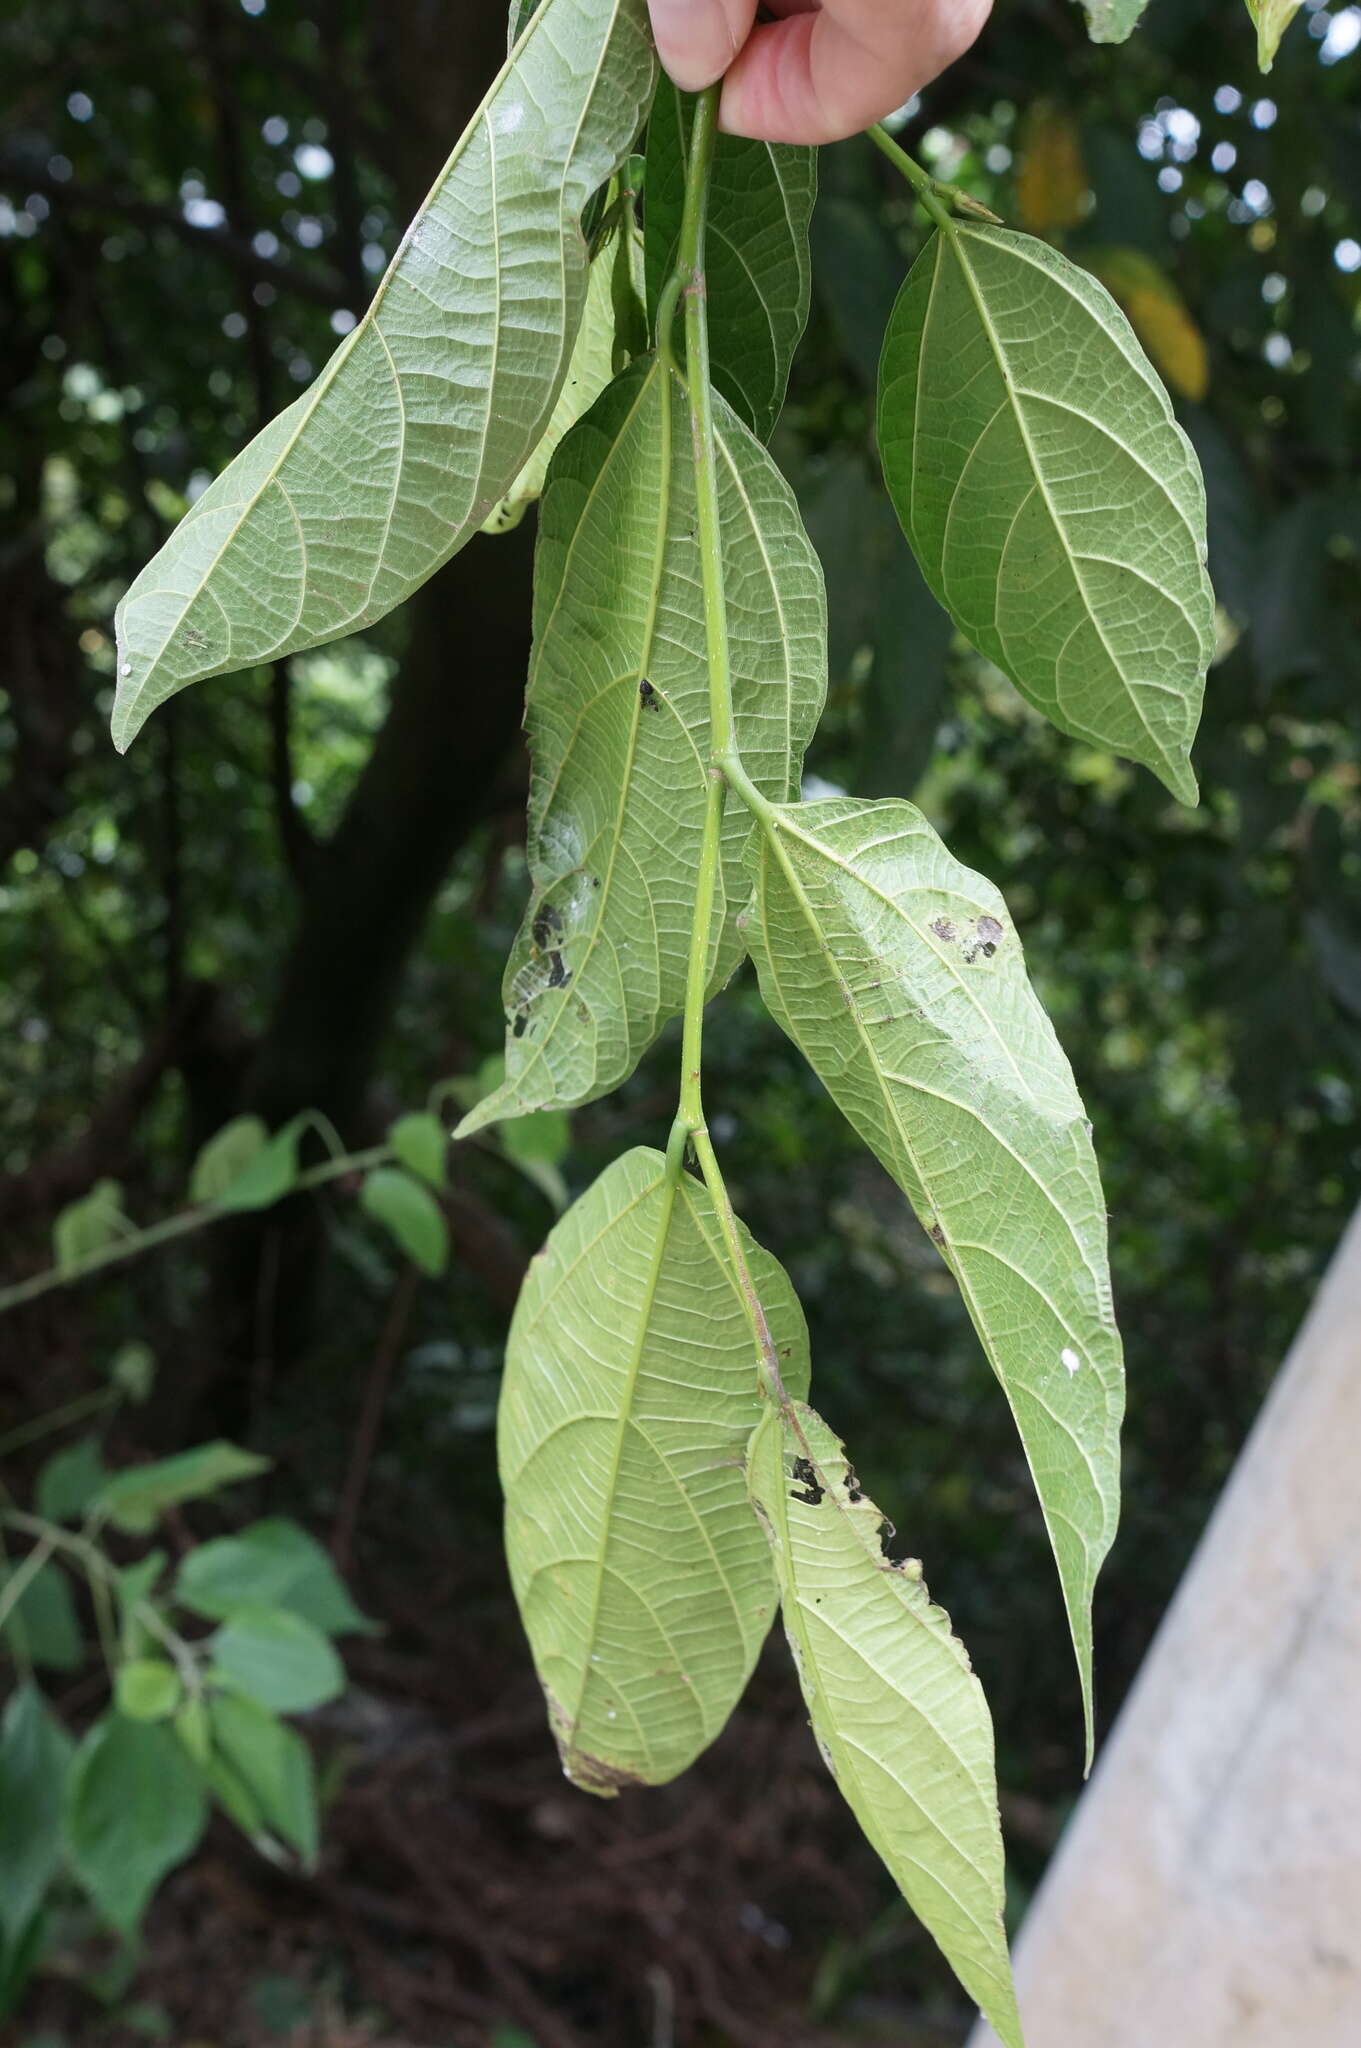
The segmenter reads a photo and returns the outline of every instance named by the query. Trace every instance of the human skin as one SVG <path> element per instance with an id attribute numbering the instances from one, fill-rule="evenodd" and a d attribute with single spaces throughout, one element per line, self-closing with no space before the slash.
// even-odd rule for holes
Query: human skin
<path id="1" fill-rule="evenodd" d="M 992 0 L 765 0 L 766 21 L 756 21 L 758 0 L 648 0 L 661 61 L 678 87 L 696 92 L 723 78 L 719 125 L 727 132 L 778 142 L 820 144 L 844 138 L 883 118 L 919 91 L 972 45 L 991 11 Z"/>

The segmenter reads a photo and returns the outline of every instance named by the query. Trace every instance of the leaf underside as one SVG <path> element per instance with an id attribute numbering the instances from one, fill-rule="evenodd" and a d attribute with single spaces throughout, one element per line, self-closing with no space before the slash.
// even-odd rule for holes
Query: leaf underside
<path id="1" fill-rule="evenodd" d="M 1148 4 L 1148 0 L 1083 0 L 1091 39 L 1095 43 L 1117 43 L 1126 41 L 1137 25 Z"/>
<path id="2" fill-rule="evenodd" d="M 1248 10 L 1258 31 L 1258 60 L 1260 70 L 1265 73 L 1271 70 L 1283 36 L 1299 10 L 1302 0 L 1248 0 Z"/>
<path id="3" fill-rule="evenodd" d="M 858 1488 L 839 1440 L 811 1409 L 796 1406 L 789 1416 L 770 1408 L 754 1434 L 748 1460 L 750 1493 L 774 1550 L 784 1622 L 819 1747 L 842 1794 L 914 1911 L 1008 2048 L 1020 2048 L 1021 2035 L 1003 1925 L 1004 1855 L 998 1813 L 991 1723 L 984 1695 L 944 1611 L 932 1605 L 918 1565 L 894 1566 L 885 1553 L 883 1516 Z"/>
<path id="4" fill-rule="evenodd" d="M 927 580 L 961 629 L 1061 731 L 1142 762 L 1185 803 L 1197 800 L 1189 758 L 1215 642 L 1213 597 L 1206 569 L 1206 508 L 1199 464 L 1126 318 L 1098 282 L 1044 244 L 1006 230 L 959 224 L 933 238 L 910 273 L 893 312 L 880 369 L 879 431 L 886 483 Z"/>
<path id="5" fill-rule="evenodd" d="M 1028 981 L 1019 940 L 1000 893 L 956 861 L 912 804 L 837 800 L 780 809 L 773 840 L 764 832 L 752 851 L 757 893 L 747 935 L 767 1006 L 805 1055 L 846 1117 L 902 1188 L 949 1265 L 1017 1421 L 1053 1544 L 1078 1661 L 1091 1755 L 1091 1600 L 1097 1573 L 1114 1537 L 1119 1507 L 1119 1431 L 1123 1408 L 1123 1365 L 1110 1291 L 1104 1202 L 1088 1126 L 1064 1052 Z"/>
<path id="6" fill-rule="evenodd" d="M 643 360 L 618 380 L 562 445 L 553 463 L 541 510 L 535 597 L 535 637 L 526 713 L 532 758 L 528 839 L 533 896 L 505 973 L 506 1082 L 462 1121 L 460 1137 L 503 1117 L 589 1102 L 624 1081 L 667 1021 L 682 1011 L 710 773 L 709 703 L 692 440 L 684 384 L 656 360 Z M 782 801 L 798 788 L 799 763 L 824 701 L 826 631 L 822 576 L 790 490 L 764 449 L 721 400 L 717 402 L 717 467 L 738 742 L 749 773 L 765 794 Z M 736 918 L 749 892 L 743 861 L 751 819 L 734 803 L 725 817 L 709 986 L 720 986 L 741 958 Z"/>
<path id="7" fill-rule="evenodd" d="M 194 681 L 317 645 L 374 622 L 413 592 L 475 532 L 513 483 L 545 429 L 564 379 L 583 308 L 587 266 L 579 218 L 589 198 L 626 156 L 646 113 L 656 69 L 643 0 L 545 0 L 445 167 L 361 320 L 308 391 L 258 435 L 196 503 L 119 605 L 114 743 L 124 749 L 155 706 Z"/>
<path id="8" fill-rule="evenodd" d="M 711 371 L 717 388 L 760 439 L 767 440 L 782 409 L 791 362 L 807 322 L 811 290 L 810 226 L 817 190 L 817 152 L 813 149 L 720 135 L 709 184 L 705 271 L 708 303 Z M 676 264 L 683 210 L 686 160 L 693 115 L 684 95 L 663 74 L 649 119 L 645 192 L 645 259 L 649 316 L 655 319 L 658 300 Z"/>
<path id="9" fill-rule="evenodd" d="M 740 1696 L 776 1608 L 770 1552 L 748 1505 L 742 1456 L 760 1411 L 755 1344 L 706 1189 L 686 1174 L 670 1187 L 662 1154 L 638 1148 L 616 1161 L 559 1223 L 530 1269 L 511 1328 L 498 1421 L 498 1457 L 506 1501 L 506 1542 L 512 1581 L 567 1773 L 580 1787 L 607 1797 L 629 1783 L 663 1784 L 685 1769 L 721 1730 Z M 783 1270 L 743 1233 L 745 1248 L 786 1380 L 802 1394 L 808 1385 L 807 1339 L 801 1310 Z"/>

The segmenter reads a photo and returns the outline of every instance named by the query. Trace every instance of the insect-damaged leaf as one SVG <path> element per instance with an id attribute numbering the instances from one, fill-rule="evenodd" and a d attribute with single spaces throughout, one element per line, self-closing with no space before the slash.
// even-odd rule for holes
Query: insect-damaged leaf
<path id="1" fill-rule="evenodd" d="M 1020 2048 L 1021 2035 L 1003 1925 L 1004 1858 L 998 1813 L 991 1723 L 983 1692 L 943 1610 L 932 1605 L 918 1564 L 893 1565 L 884 1552 L 882 1513 L 860 1492 L 839 1441 L 812 1409 L 795 1405 L 787 1415 L 771 1407 L 753 1435 L 748 1462 L 750 1493 L 774 1549 L 785 1626 L 819 1746 L 843 1796 L 909 1903 L 1008 2048 Z"/>
<path id="2" fill-rule="evenodd" d="M 1189 755 L 1215 641 L 1213 598 L 1207 574 L 1205 495 L 1198 462 L 1128 322 L 1099 283 L 1044 244 L 1005 230 L 957 223 L 933 237 L 905 283 L 889 325 L 881 368 L 878 426 L 886 480 L 905 531 L 931 586 L 964 632 L 1060 730 L 1145 763 L 1184 802 L 1196 801 Z"/>
<path id="3" fill-rule="evenodd" d="M 752 851 L 758 893 L 748 935 L 765 1000 L 860 1135 L 903 1189 L 947 1261 L 1016 1417 L 1054 1546 L 1078 1660 L 1091 1747 L 1091 1598 L 1096 1575 L 1113 1539 L 1118 1513 L 1123 1370 L 1107 1265 L 1105 1206 L 1087 1124 L 1066 1058 L 1026 976 L 1020 943 L 999 892 L 954 859 L 919 812 L 908 803 L 835 801 L 781 808 Z"/>
<path id="4" fill-rule="evenodd" d="M 790 365 L 807 321 L 811 290 L 810 227 L 817 186 L 817 152 L 811 149 L 723 135 L 718 139 L 709 188 L 705 263 L 712 376 L 719 391 L 760 438 L 767 439 L 783 406 Z M 658 300 L 676 262 L 683 214 L 686 160 L 693 117 L 692 103 L 663 75 L 648 126 L 645 198 L 648 313 L 655 318 Z"/>
<path id="5" fill-rule="evenodd" d="M 526 719 L 532 754 L 528 847 L 533 896 L 505 974 L 506 1082 L 463 1120 L 460 1138 L 502 1117 L 588 1102 L 624 1081 L 664 1024 L 682 1011 L 710 770 L 709 702 L 692 439 L 684 385 L 675 373 L 650 360 L 625 373 L 564 442 L 553 464 L 541 509 L 533 652 Z M 764 793 L 783 799 L 797 787 L 799 763 L 820 711 L 825 683 L 825 610 L 821 573 L 789 489 L 760 443 L 718 401 L 717 467 L 738 742 L 749 773 Z M 710 986 L 725 979 L 741 956 L 735 916 L 749 892 L 742 863 L 751 819 L 734 803 L 726 815 Z"/>
<path id="6" fill-rule="evenodd" d="M 469 538 L 514 482 L 547 424 L 568 366 L 586 294 L 586 255 L 579 227 L 582 208 L 628 153 L 646 111 L 656 69 L 642 0 L 545 0 L 455 149 L 360 322 L 309 390 L 257 436 L 197 502 L 119 606 L 114 742 L 124 748 L 156 705 L 193 681 L 323 643 L 379 619 L 418 587 Z"/>
<path id="7" fill-rule="evenodd" d="M 512 1580 L 567 1773 L 583 1788 L 608 1796 L 626 1783 L 664 1783 L 686 1768 L 719 1733 L 739 1698 L 775 1610 L 770 1553 L 748 1504 L 741 1463 L 759 1412 L 757 1349 L 707 1191 L 687 1174 L 669 1182 L 662 1154 L 638 1148 L 616 1161 L 559 1223 L 531 1267 L 511 1326 L 497 1440 Z M 785 1274 L 743 1234 L 747 1255 L 787 1384 L 807 1391 L 807 1343 L 802 1314 Z"/>

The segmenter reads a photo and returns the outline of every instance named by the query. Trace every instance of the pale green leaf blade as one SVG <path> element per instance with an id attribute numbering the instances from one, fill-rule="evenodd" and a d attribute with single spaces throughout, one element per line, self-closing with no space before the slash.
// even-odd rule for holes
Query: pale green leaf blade
<path id="1" fill-rule="evenodd" d="M 119 605 L 114 743 L 124 749 L 155 706 L 194 681 L 324 643 L 382 618 L 455 553 L 508 490 L 543 434 L 567 369 L 587 289 L 581 210 L 627 154 L 645 116 L 656 71 L 644 0 L 545 0 L 456 147 L 361 320 L 310 389 L 259 434 L 197 502 Z"/>
<path id="2" fill-rule="evenodd" d="M 528 845 L 533 895 L 505 974 L 506 1082 L 463 1119 L 460 1138 L 500 1118 L 589 1102 L 624 1081 L 667 1021 L 682 1011 L 710 768 L 709 706 L 692 441 L 684 383 L 654 360 L 639 363 L 616 382 L 557 452 L 541 509 L 533 652 L 526 719 L 532 755 Z M 717 466 L 738 743 L 749 774 L 765 794 L 782 800 L 797 789 L 801 756 L 819 715 L 825 687 L 825 606 L 821 573 L 790 490 L 763 447 L 718 400 Z M 736 919 L 748 892 L 743 863 L 751 822 L 735 803 L 727 808 L 710 986 L 719 986 L 741 958 Z"/>
<path id="3" fill-rule="evenodd" d="M 771 1407 L 751 1440 L 748 1463 L 751 1499 L 767 1529 L 776 1560 L 784 1621 L 819 1748 L 846 1801 L 911 1906 L 1008 2048 L 1022 2046 L 1003 1924 L 1004 1856 L 998 1811 L 991 1721 L 984 1695 L 944 1611 L 932 1605 L 918 1564 L 893 1565 L 884 1551 L 884 1517 L 856 1484 L 840 1442 L 813 1410 L 796 1405 L 787 1416 Z"/>
<path id="4" fill-rule="evenodd" d="M 748 936 L 766 1002 L 852 1124 L 907 1195 L 951 1269 L 1016 1418 L 1054 1547 L 1080 1673 L 1091 1754 L 1092 1589 L 1118 1523 L 1123 1368 L 1108 1271 L 1106 1213 L 1090 1133 L 1066 1057 L 1027 979 L 1020 942 L 1000 893 L 953 858 L 919 811 L 906 802 L 833 801 L 782 808 L 753 853 L 758 893 Z"/>
<path id="5" fill-rule="evenodd" d="M 125 1936 L 134 1931 L 159 1881 L 194 1850 L 206 1820 L 206 1800 L 197 1770 L 164 1723 L 138 1722 L 112 1712 L 93 1724 L 77 1751 L 67 1781 L 66 1840 L 75 1872 L 105 1918 Z"/>
<path id="6" fill-rule="evenodd" d="M 1091 41 L 1098 43 L 1119 43 L 1127 40 L 1137 25 L 1148 4 L 1148 0 L 1083 0 Z"/>
<path id="7" fill-rule="evenodd" d="M 444 1214 L 427 1185 L 403 1167 L 376 1167 L 366 1175 L 359 1194 L 360 1208 L 389 1234 L 401 1251 L 429 1277 L 439 1277 L 446 1268 L 449 1252 L 449 1234 Z"/>
<path id="8" fill-rule="evenodd" d="M 325 1551 L 306 1531 L 285 1517 L 269 1517 L 250 1524 L 236 1535 L 218 1538 L 192 1548 L 180 1563 L 175 1582 L 175 1601 L 208 1620 L 224 1621 L 244 1607 L 265 1606 L 286 1609 L 328 1635 L 370 1630 L 374 1625 L 358 1610 Z"/>
<path id="9" fill-rule="evenodd" d="M 338 1696 L 345 1689 L 344 1667 L 328 1638 L 294 1612 L 260 1606 L 248 1606 L 235 1610 L 209 1640 L 216 1672 L 261 1706 L 288 1713 L 308 1711 Z"/>
<path id="10" fill-rule="evenodd" d="M 1258 31 L 1258 60 L 1260 70 L 1264 73 L 1270 72 L 1283 37 L 1302 4 L 1302 0 L 1247 0 L 1248 10 Z"/>
<path id="11" fill-rule="evenodd" d="M 1215 642 L 1213 593 L 1206 573 L 1206 497 L 1197 458 L 1124 315 L 1098 282 L 1043 243 L 1004 229 L 959 224 L 933 237 L 903 286 L 886 338 L 880 378 L 879 431 L 886 482 L 927 581 L 963 631 L 1060 730 L 1144 763 L 1185 803 L 1197 799 L 1189 758 Z"/>
<path id="12" fill-rule="evenodd" d="M 530 1269 L 511 1329 L 498 1424 L 498 1457 L 506 1501 L 506 1542 L 512 1581 L 567 1774 L 586 1789 L 607 1796 L 629 1783 L 664 1783 L 685 1769 L 723 1727 L 740 1696 L 775 1611 L 770 1553 L 747 1503 L 741 1460 L 759 1411 L 757 1351 L 741 1295 L 725 1258 L 711 1199 L 690 1175 L 670 1184 L 662 1154 L 638 1148 L 616 1161 L 559 1223 Z M 808 1342 L 798 1302 L 777 1263 L 743 1237 L 787 1383 L 806 1391 Z"/>
<path id="13" fill-rule="evenodd" d="M 93 1513 L 128 1534 L 148 1534 L 165 1511 L 190 1500 L 203 1497 L 268 1470 L 270 1460 L 221 1440 L 214 1440 L 185 1452 L 141 1466 L 127 1468 L 110 1478 L 91 1503 Z"/>
<path id="14" fill-rule="evenodd" d="M 316 1787 L 310 1751 L 302 1736 L 252 1699 L 223 1694 L 212 1697 L 208 1708 L 212 1737 L 225 1762 L 258 1810 L 261 1819 L 295 1850 L 306 1868 L 315 1868 L 318 1851 L 318 1817 Z"/>
<path id="15" fill-rule="evenodd" d="M 616 329 L 613 288 L 614 242 L 613 236 L 591 261 L 584 309 L 566 378 L 543 436 L 509 490 L 483 522 L 484 531 L 503 534 L 518 525 L 531 504 L 540 498 L 551 459 L 567 432 L 586 413 L 613 379 Z"/>
<path id="16" fill-rule="evenodd" d="M 706 255 L 711 367 L 716 387 L 759 438 L 767 440 L 783 407 L 790 366 L 807 322 L 811 289 L 810 227 L 817 191 L 817 151 L 725 135 L 719 136 L 710 181 Z M 648 126 L 645 196 L 648 315 L 655 319 L 659 297 L 675 265 L 680 235 L 692 105 L 663 74 Z"/>

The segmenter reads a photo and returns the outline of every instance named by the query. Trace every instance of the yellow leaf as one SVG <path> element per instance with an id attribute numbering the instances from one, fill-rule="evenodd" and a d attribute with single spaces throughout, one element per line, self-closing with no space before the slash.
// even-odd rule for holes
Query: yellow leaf
<path id="1" fill-rule="evenodd" d="M 1265 73 L 1271 70 L 1278 47 L 1287 28 L 1302 4 L 1302 0 L 1247 0 L 1248 10 L 1258 30 L 1258 58 L 1260 70 Z"/>
<path id="2" fill-rule="evenodd" d="M 1041 236 L 1074 227 L 1082 220 L 1087 210 L 1089 183 L 1077 125 L 1065 112 L 1042 100 L 1030 109 L 1023 125 L 1016 184 L 1018 216 L 1024 228 Z"/>
<path id="3" fill-rule="evenodd" d="M 1151 258 L 1136 250 L 1119 247 L 1086 252 L 1088 264 L 1120 304 L 1148 354 L 1169 387 L 1180 396 L 1200 403 L 1209 389 L 1209 360 L 1205 340 L 1172 281 Z"/>

